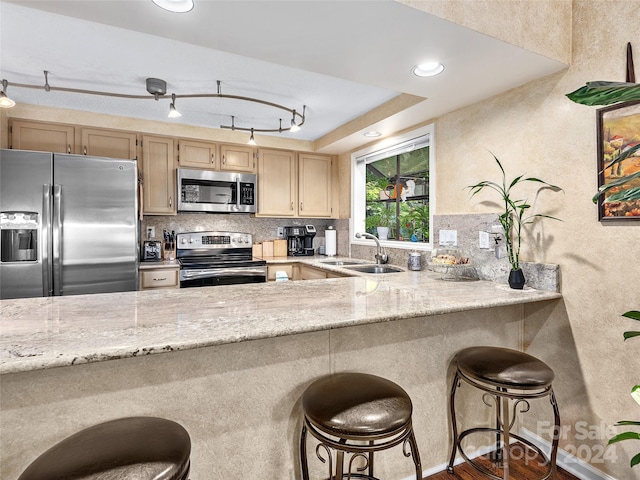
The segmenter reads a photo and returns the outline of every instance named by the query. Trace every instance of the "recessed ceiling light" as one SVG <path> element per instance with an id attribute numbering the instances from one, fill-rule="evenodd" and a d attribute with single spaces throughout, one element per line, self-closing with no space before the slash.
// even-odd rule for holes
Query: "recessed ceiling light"
<path id="1" fill-rule="evenodd" d="M 169 11 L 177 13 L 184 13 L 188 12 L 193 9 L 194 5 L 193 0 L 152 0 L 153 3 L 162 8 Z"/>
<path id="2" fill-rule="evenodd" d="M 380 132 L 374 131 L 368 131 L 363 134 L 366 137 L 380 137 L 382 134 Z"/>
<path id="3" fill-rule="evenodd" d="M 436 61 L 431 62 L 423 63 L 413 67 L 412 72 L 415 75 L 421 77 L 428 77 L 437 75 L 441 73 L 444 69 L 444 65 Z"/>

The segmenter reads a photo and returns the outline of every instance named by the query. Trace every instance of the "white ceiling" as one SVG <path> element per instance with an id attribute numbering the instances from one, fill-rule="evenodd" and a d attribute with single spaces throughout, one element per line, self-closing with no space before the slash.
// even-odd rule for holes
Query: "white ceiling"
<path id="1" fill-rule="evenodd" d="M 300 132 L 275 134 L 314 141 L 404 92 L 429 99 L 377 123 L 361 125 L 323 146 L 322 151 L 334 153 L 350 150 L 368 142 L 361 132 L 370 128 L 389 133 L 480 100 L 564 68 L 563 64 L 390 0 L 330 1 L 217 1 L 195 0 L 195 8 L 187 14 L 170 13 L 159 8 L 149 0 L 87 1 L 5 1 L 0 2 L 0 75 L 9 81 L 8 96 L 21 102 L 218 128 L 229 123 L 232 114 L 238 127 L 277 128 L 279 117 L 287 127 L 291 116 L 281 110 L 223 99 L 177 99 L 176 106 L 184 115 L 176 120 L 167 119 L 169 100 L 130 100 L 10 87 L 12 82 L 44 85 L 43 70 L 48 70 L 50 86 L 146 95 L 145 78 L 155 77 L 167 80 L 169 94 L 216 93 L 216 80 L 220 80 L 223 94 L 255 97 L 300 110 L 306 105 L 306 123 Z M 411 66 L 435 58 L 445 63 L 445 72 L 437 77 L 421 79 L 410 74 Z"/>

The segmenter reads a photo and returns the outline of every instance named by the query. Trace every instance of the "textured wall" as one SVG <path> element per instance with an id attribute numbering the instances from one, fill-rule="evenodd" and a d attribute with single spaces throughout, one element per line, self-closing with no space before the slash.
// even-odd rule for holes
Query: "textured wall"
<path id="1" fill-rule="evenodd" d="M 399 2 L 505 41 L 512 44 L 560 61 L 569 64 L 571 53 L 571 0 L 410 0 L 398 0 Z"/>
<path id="2" fill-rule="evenodd" d="M 499 171 L 488 150 L 500 157 L 510 177 L 523 173 L 541 178 L 563 187 L 564 194 L 542 193 L 537 199 L 532 191 L 528 196 L 536 211 L 558 216 L 563 222 L 542 221 L 528 232 L 522 258 L 530 261 L 556 263 L 561 265 L 563 303 L 549 308 L 526 307 L 525 342 L 529 352 L 549 362 L 558 375 L 557 388 L 564 425 L 572 429 L 560 442 L 570 452 L 580 445 L 588 445 L 586 458 L 596 467 L 618 478 L 639 478 L 640 470 L 630 471 L 629 460 L 638 450 L 638 442 L 623 442 L 612 448 L 618 460 L 604 460 L 598 454 L 611 434 L 600 430 L 591 441 L 575 434 L 581 420 L 592 426 L 612 425 L 618 420 L 640 418 L 640 409 L 629 395 L 631 387 L 640 381 L 640 343 L 623 343 L 622 332 L 637 326 L 619 316 L 627 310 L 640 309 L 640 222 L 605 224 L 598 222 L 596 206 L 590 200 L 596 189 L 596 108 L 573 104 L 564 95 L 591 80 L 624 81 L 626 43 L 631 41 L 639 52 L 638 20 L 640 16 L 640 0 L 611 1 L 577 0 L 573 4 L 573 58 L 569 69 L 445 116 L 437 121 L 438 214 L 473 213 L 498 211 L 488 203 L 497 199 L 488 193 L 471 198 L 465 186 L 484 179 L 499 180 Z M 535 432 L 538 426 L 534 421 L 526 426 Z"/>

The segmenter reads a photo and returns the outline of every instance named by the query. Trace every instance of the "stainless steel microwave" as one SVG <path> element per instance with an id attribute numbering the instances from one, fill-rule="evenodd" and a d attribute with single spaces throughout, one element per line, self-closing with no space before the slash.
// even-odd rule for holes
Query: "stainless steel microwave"
<path id="1" fill-rule="evenodd" d="M 178 212 L 235 213 L 255 213 L 257 205 L 257 175 L 249 173 L 223 172 L 178 168 Z"/>

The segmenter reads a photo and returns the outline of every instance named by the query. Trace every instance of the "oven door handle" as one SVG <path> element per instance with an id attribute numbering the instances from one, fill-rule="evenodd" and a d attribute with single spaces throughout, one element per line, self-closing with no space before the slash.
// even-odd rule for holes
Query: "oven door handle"
<path id="1" fill-rule="evenodd" d="M 266 276 L 266 272 L 264 267 L 240 267 L 236 268 L 230 267 L 225 267 L 218 269 L 184 269 L 180 271 L 180 276 L 181 280 L 188 280 L 200 278 L 228 277 L 247 276 Z"/>

